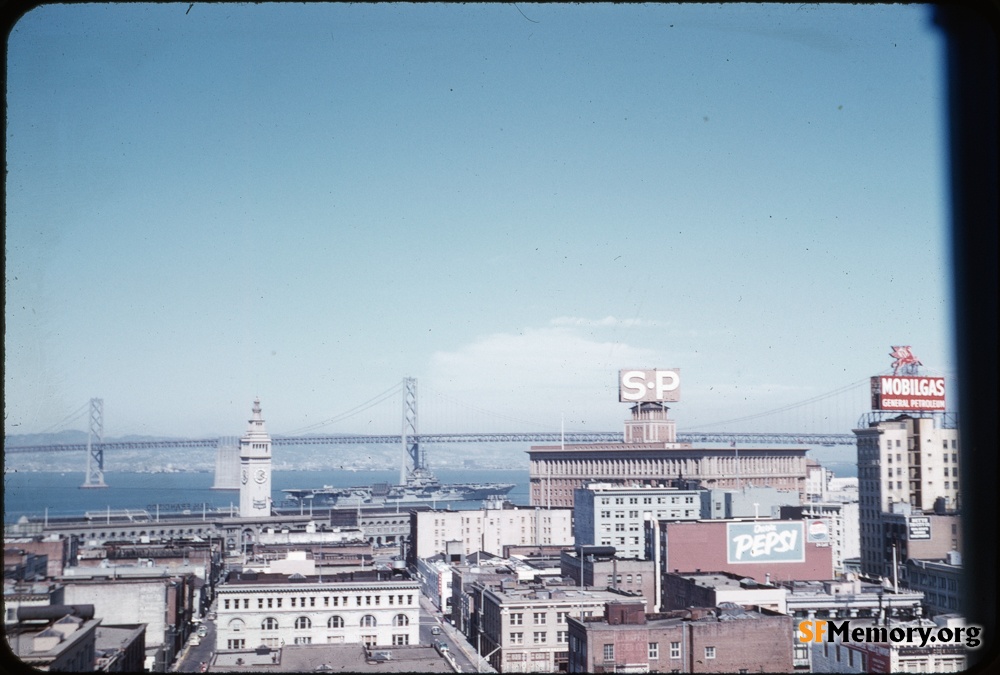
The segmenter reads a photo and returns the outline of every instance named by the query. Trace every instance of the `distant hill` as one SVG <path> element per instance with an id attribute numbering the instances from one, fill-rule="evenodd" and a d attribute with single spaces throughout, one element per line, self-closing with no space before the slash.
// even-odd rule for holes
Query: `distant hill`
<path id="1" fill-rule="evenodd" d="M 14 447 L 67 444 L 85 444 L 88 439 L 88 432 L 76 430 L 68 430 L 55 433 L 39 434 L 13 434 L 4 437 L 4 447 Z M 176 437 L 132 435 L 116 437 L 106 436 L 103 440 L 107 442 L 118 442 L 159 441 L 180 440 Z"/>

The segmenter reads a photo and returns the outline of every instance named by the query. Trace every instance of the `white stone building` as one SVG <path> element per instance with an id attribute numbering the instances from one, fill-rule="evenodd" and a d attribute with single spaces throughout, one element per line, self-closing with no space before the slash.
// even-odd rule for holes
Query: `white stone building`
<path id="1" fill-rule="evenodd" d="M 802 517 L 808 521 L 822 520 L 827 527 L 827 532 L 833 552 L 833 565 L 834 575 L 845 573 L 844 560 L 860 557 L 859 503 L 855 502 L 827 502 L 825 503 L 807 503 L 802 506 Z"/>
<path id="2" fill-rule="evenodd" d="M 701 489 L 681 489 L 666 487 L 654 487 L 647 485 L 627 486 L 595 481 L 576 491 L 574 497 L 574 540 L 577 545 L 615 546 L 617 558 L 645 558 L 644 521 L 648 516 L 660 520 L 698 520 L 701 516 Z"/>
<path id="3" fill-rule="evenodd" d="M 259 646 L 279 647 L 285 644 L 318 644 L 359 643 L 368 646 L 398 646 L 419 643 L 419 585 L 416 581 L 374 572 L 316 576 L 246 573 L 231 573 L 227 583 L 217 589 L 217 650 L 253 649 Z"/>
<path id="4" fill-rule="evenodd" d="M 452 566 L 439 559 L 429 560 L 417 558 L 416 568 L 418 579 L 421 585 L 422 594 L 429 599 L 438 610 L 446 614 L 450 614 L 452 610 L 452 593 L 453 571 Z"/>
<path id="5" fill-rule="evenodd" d="M 568 508 L 520 508 L 507 503 L 502 506 L 497 502 L 491 502 L 485 509 L 453 511 L 436 510 L 413 513 L 411 517 L 413 554 L 414 558 L 430 558 L 436 555 L 457 554 L 456 547 L 448 547 L 447 542 L 459 542 L 462 557 L 481 551 L 502 557 L 505 546 L 542 545 L 570 545 L 574 543 L 572 528 L 573 510 Z"/>

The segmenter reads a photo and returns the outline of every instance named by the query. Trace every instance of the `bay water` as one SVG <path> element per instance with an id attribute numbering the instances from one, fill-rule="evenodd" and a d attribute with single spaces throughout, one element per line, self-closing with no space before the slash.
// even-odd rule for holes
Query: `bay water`
<path id="1" fill-rule="evenodd" d="M 4 524 L 14 523 L 23 516 L 38 518 L 78 517 L 88 512 L 129 509 L 146 509 L 152 514 L 158 506 L 164 512 L 190 511 L 195 514 L 205 510 L 233 508 L 239 509 L 239 490 L 213 490 L 214 474 L 210 472 L 143 473 L 137 472 L 105 472 L 106 488 L 80 488 L 85 479 L 83 472 L 31 472 L 13 471 L 4 474 L 3 494 Z M 338 487 L 365 486 L 380 483 L 398 483 L 399 471 L 350 471 L 331 469 L 303 471 L 274 470 L 272 474 L 272 498 L 277 506 L 287 497 L 281 490 L 292 488 L 319 488 L 325 485 Z M 527 471 L 473 469 L 454 470 L 440 469 L 433 472 L 442 483 L 486 482 L 513 483 L 516 487 L 507 495 L 511 502 L 520 505 L 529 505 L 529 480 Z M 438 508 L 470 508 L 465 502 L 440 502 Z"/>

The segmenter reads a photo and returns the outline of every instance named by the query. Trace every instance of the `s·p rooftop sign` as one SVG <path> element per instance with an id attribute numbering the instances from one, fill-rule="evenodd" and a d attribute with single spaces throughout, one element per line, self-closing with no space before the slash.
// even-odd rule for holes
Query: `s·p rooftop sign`
<path id="1" fill-rule="evenodd" d="M 619 386 L 620 402 L 675 402 L 680 400 L 680 377 L 679 368 L 671 369 L 635 370 L 621 370 L 619 374 Z"/>

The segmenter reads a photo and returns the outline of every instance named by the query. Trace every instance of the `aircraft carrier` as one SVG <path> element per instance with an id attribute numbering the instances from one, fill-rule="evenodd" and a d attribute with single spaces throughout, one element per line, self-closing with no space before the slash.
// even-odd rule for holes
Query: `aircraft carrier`
<path id="1" fill-rule="evenodd" d="M 494 496 L 504 496 L 516 486 L 512 483 L 457 483 L 443 484 L 427 469 L 419 468 L 408 473 L 406 481 L 402 484 L 377 483 L 369 486 L 337 487 L 326 485 L 320 488 L 295 488 L 281 490 L 293 501 L 304 505 L 311 501 L 313 506 L 340 508 L 348 508 L 364 506 L 406 506 L 418 504 L 434 504 L 438 502 L 471 501 L 482 501 Z"/>

